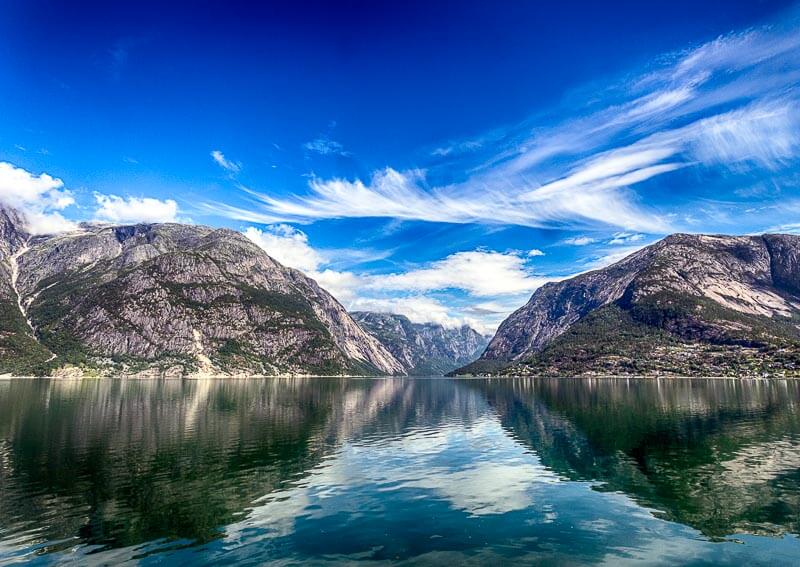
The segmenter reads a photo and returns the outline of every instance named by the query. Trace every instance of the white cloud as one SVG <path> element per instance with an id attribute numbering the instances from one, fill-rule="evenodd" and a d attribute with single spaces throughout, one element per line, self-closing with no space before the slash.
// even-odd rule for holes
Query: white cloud
<path id="1" fill-rule="evenodd" d="M 361 291 L 361 287 L 363 283 L 363 277 L 352 272 L 346 271 L 338 271 L 330 269 L 325 269 L 320 271 L 309 272 L 309 276 L 316 280 L 320 285 L 346 306 L 350 306 Z"/>
<path id="2" fill-rule="evenodd" d="M 178 206 L 174 200 L 170 199 L 162 200 L 146 197 L 122 197 L 115 195 L 107 195 L 96 193 L 94 195 L 97 205 L 94 216 L 97 221 L 122 224 L 127 223 L 154 223 L 177 222 Z"/>
<path id="3" fill-rule="evenodd" d="M 66 190 L 62 181 L 45 173 L 36 175 L 6 162 L 0 162 L 0 201 L 21 211 L 26 219 L 28 230 L 33 234 L 43 234 L 67 231 L 75 228 L 75 223 L 67 220 L 58 212 L 73 204 L 74 200 L 70 191 Z"/>
<path id="4" fill-rule="evenodd" d="M 247 208 L 243 208 L 230 205 L 223 203 L 200 203 L 199 208 L 206 213 L 236 220 L 256 223 L 268 225 L 271 224 L 280 224 L 285 218 L 270 214 Z"/>
<path id="5" fill-rule="evenodd" d="M 726 36 L 689 51 L 662 57 L 646 73 L 599 91 L 586 92 L 575 107 L 586 109 L 557 124 L 528 121 L 481 138 L 480 145 L 468 146 L 468 141 L 451 141 L 432 152 L 437 158 L 429 170 L 385 167 L 362 179 L 312 178 L 305 193 L 289 196 L 248 192 L 255 201 L 251 209 L 211 204 L 219 214 L 254 222 L 312 222 L 319 219 L 377 217 L 447 223 L 513 224 L 525 226 L 576 230 L 577 235 L 561 242 L 575 246 L 598 245 L 599 253 L 584 266 L 598 267 L 623 258 L 651 239 L 647 236 L 686 227 L 697 213 L 711 223 L 702 206 L 692 207 L 692 214 L 675 206 L 658 181 L 683 170 L 704 180 L 724 178 L 726 172 L 767 167 L 769 173 L 796 162 L 800 146 L 800 34 L 796 28 L 775 27 Z M 387 275 L 373 275 L 334 270 L 322 262 L 312 272 L 344 302 L 394 306 L 420 318 L 460 321 L 466 315 L 485 320 L 507 310 L 495 304 L 499 300 L 523 298 L 549 278 L 534 274 L 526 264 L 537 252 L 503 253 L 474 250 Z M 324 137 L 307 144 L 305 150 L 326 153 L 343 152 L 341 145 Z M 656 208 L 643 205 L 651 187 L 659 191 L 663 204 Z M 486 299 L 470 305 L 451 300 L 455 295 Z M 464 160 L 485 160 L 464 172 Z M 795 228 L 791 217 L 773 221 Z M 454 184 L 437 183 L 436 179 L 462 179 Z M 598 228 L 613 227 L 603 238 Z M 437 167 L 452 168 L 438 176 Z"/>
<path id="6" fill-rule="evenodd" d="M 467 140 L 436 148 L 431 153 L 431 155 L 439 157 L 444 157 L 456 154 L 461 154 L 475 151 L 483 147 L 484 141 L 479 139 Z"/>
<path id="7" fill-rule="evenodd" d="M 532 249 L 528 251 L 527 255 L 530 257 L 535 257 L 544 256 L 545 254 L 546 253 L 539 249 Z"/>
<path id="8" fill-rule="evenodd" d="M 708 163 L 714 162 L 735 166 L 744 162 L 773 169 L 797 155 L 800 148 L 800 110 L 797 102 L 775 101 L 769 103 L 756 105 L 704 120 L 699 123 L 692 145 L 692 150 L 696 159 Z"/>
<path id="9" fill-rule="evenodd" d="M 608 244 L 613 245 L 618 245 L 627 244 L 643 240 L 645 237 L 645 235 L 640 233 L 633 233 L 619 232 L 614 234 L 612 238 L 608 242 Z"/>
<path id="10" fill-rule="evenodd" d="M 800 223 L 789 223 L 787 224 L 771 226 L 763 231 L 765 233 L 771 233 L 794 234 L 800 234 Z"/>
<path id="11" fill-rule="evenodd" d="M 525 265 L 525 260 L 520 253 L 504 253 L 480 250 L 455 253 L 422 268 L 413 269 L 406 272 L 373 276 L 367 284 L 370 289 L 413 291 L 425 291 L 459 289 L 477 296 L 487 296 L 530 293 L 550 279 L 536 276 Z"/>
<path id="12" fill-rule="evenodd" d="M 404 314 L 416 322 L 433 322 L 449 327 L 457 327 L 466 324 L 484 333 L 493 330 L 508 313 L 523 303 L 532 292 L 550 278 L 535 276 L 525 264 L 531 253 L 517 252 L 502 253 L 482 250 L 476 250 L 456 253 L 422 267 L 413 267 L 406 271 L 387 274 L 369 274 L 328 268 L 331 260 L 327 252 L 318 251 L 310 245 L 307 234 L 287 225 L 275 225 L 263 229 L 248 227 L 244 234 L 282 264 L 299 269 L 315 280 L 350 310 L 378 310 Z M 502 296 L 509 299 L 503 304 L 495 303 L 496 310 L 470 310 L 470 305 L 462 306 L 447 305 L 436 299 L 425 296 L 424 292 L 458 290 L 477 297 L 491 297 Z M 541 251 L 533 249 L 534 257 Z M 464 315 L 469 310 L 472 316 Z"/>
<path id="13" fill-rule="evenodd" d="M 324 155 L 339 155 L 346 156 L 350 155 L 349 152 L 345 151 L 343 145 L 336 141 L 326 137 L 321 137 L 304 144 L 304 148 L 308 151 Z"/>
<path id="14" fill-rule="evenodd" d="M 247 237 L 261 247 L 272 257 L 282 264 L 307 272 L 315 271 L 326 261 L 323 255 L 309 245 L 308 238 L 306 234 L 290 226 L 283 224 L 269 226 L 263 230 L 252 227 L 247 228 L 244 233 Z"/>
<path id="15" fill-rule="evenodd" d="M 53 234 L 71 231 L 77 229 L 77 224 L 70 220 L 65 219 L 59 212 L 45 212 L 34 209 L 22 210 L 27 223 L 27 229 L 30 233 L 35 235 L 42 234 Z"/>
<path id="16" fill-rule="evenodd" d="M 387 168 L 375 173 L 368 185 L 359 180 L 334 179 L 325 181 L 315 178 L 310 181 L 311 195 L 282 199 L 260 194 L 253 195 L 263 203 L 266 214 L 283 219 L 301 221 L 329 218 L 389 217 L 403 219 L 453 223 L 513 224 L 525 226 L 542 227 L 564 224 L 609 224 L 633 230 L 662 231 L 667 227 L 664 220 L 632 203 L 622 191 L 613 191 L 606 187 L 588 188 L 582 193 L 551 192 L 535 195 L 498 181 L 442 187 L 429 191 L 424 188 L 425 173 L 420 170 L 401 172 Z M 209 205 L 224 214 L 224 207 Z"/>
<path id="17" fill-rule="evenodd" d="M 643 147 L 631 146 L 601 154 L 565 177 L 541 186 L 523 195 L 524 200 L 538 201 L 549 198 L 555 194 L 596 188 L 609 189 L 628 186 L 645 180 L 655 175 L 681 167 L 679 164 L 661 164 L 661 167 L 655 167 L 660 161 L 673 157 L 679 149 L 665 144 L 661 147 Z"/>
<path id="18" fill-rule="evenodd" d="M 237 162 L 227 159 L 223 153 L 219 150 L 214 150 L 210 152 L 210 154 L 213 160 L 221 167 L 231 173 L 237 173 L 241 170 L 242 166 L 240 162 Z"/>
<path id="19" fill-rule="evenodd" d="M 403 314 L 413 321 L 438 323 L 446 327 L 458 327 L 465 324 L 484 334 L 492 333 L 506 316 L 523 304 L 538 287 L 556 278 L 535 275 L 526 265 L 527 254 L 520 252 L 503 253 L 483 250 L 474 250 L 456 253 L 422 267 L 412 268 L 404 272 L 388 274 L 363 276 L 358 283 L 357 297 L 351 303 L 352 309 L 384 310 Z M 456 290 L 467 293 L 467 298 L 454 302 L 451 297 L 445 302 L 425 295 L 426 292 L 446 292 Z M 475 303 L 470 298 L 489 298 Z M 385 297 L 397 293 L 405 293 L 410 295 Z"/>
<path id="20" fill-rule="evenodd" d="M 695 74 L 699 72 L 738 71 L 790 55 L 794 59 L 798 58 L 797 51 L 800 47 L 800 37 L 795 30 L 778 31 L 766 29 L 754 30 L 722 36 L 699 47 L 685 55 L 674 68 L 673 77 L 677 79 Z"/>
<path id="21" fill-rule="evenodd" d="M 324 267 L 331 262 L 328 255 L 312 247 L 309 243 L 308 236 L 300 230 L 285 224 L 275 224 L 262 229 L 249 226 L 243 234 L 263 249 L 273 258 L 282 264 L 300 270 L 313 279 L 340 302 L 347 305 L 357 297 L 357 291 L 363 284 L 363 277 L 348 271 L 339 271 Z M 343 251 L 344 255 L 348 255 L 351 251 Z"/>
<path id="22" fill-rule="evenodd" d="M 597 242 L 596 238 L 585 236 L 568 237 L 562 241 L 565 244 L 576 246 L 585 246 Z"/>

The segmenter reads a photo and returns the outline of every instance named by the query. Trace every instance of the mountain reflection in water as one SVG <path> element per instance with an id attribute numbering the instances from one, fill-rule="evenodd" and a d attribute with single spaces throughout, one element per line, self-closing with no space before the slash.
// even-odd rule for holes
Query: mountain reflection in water
<path id="1" fill-rule="evenodd" d="M 564 563 L 646 559 L 652 562 L 797 564 L 800 552 L 800 381 L 565 379 L 402 379 L 277 378 L 241 380 L 0 380 L 0 563 L 16 560 L 106 562 L 130 560 L 204 563 L 288 561 L 405 561 L 412 563 L 530 561 Z"/>

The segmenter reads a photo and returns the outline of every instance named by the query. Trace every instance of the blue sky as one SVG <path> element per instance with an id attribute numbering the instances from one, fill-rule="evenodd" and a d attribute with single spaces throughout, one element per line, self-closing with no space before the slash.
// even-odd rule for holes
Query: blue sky
<path id="1" fill-rule="evenodd" d="M 148 3 L 0 2 L 0 199 L 24 209 L 35 232 L 73 229 L 76 221 L 124 222 L 177 220 L 239 229 L 281 261 L 310 273 L 351 309 L 397 310 L 420 322 L 466 323 L 488 332 L 544 282 L 604 265 L 671 232 L 800 232 L 800 35 L 798 6 L 790 2 L 620 2 L 612 3 L 458 2 L 299 2 L 260 6 L 195 2 L 166 8 Z"/>

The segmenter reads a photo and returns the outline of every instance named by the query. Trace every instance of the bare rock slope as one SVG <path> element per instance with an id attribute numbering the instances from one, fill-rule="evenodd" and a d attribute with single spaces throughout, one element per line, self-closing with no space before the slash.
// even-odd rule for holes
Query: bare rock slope
<path id="1" fill-rule="evenodd" d="M 68 366 L 87 372 L 231 373 L 378 374 L 403 373 L 403 367 L 376 339 L 364 331 L 329 293 L 299 271 L 281 265 L 236 231 L 178 224 L 144 224 L 129 226 L 83 226 L 79 231 L 59 235 L 30 237 L 25 231 L 21 217 L 10 208 L 0 208 L 0 300 L 3 314 L 0 324 L 0 373 L 45 374 Z"/>
<path id="2" fill-rule="evenodd" d="M 604 269 L 589 272 L 561 282 L 547 284 L 535 292 L 527 304 L 505 319 L 481 358 L 458 373 L 529 373 L 563 375 L 590 374 L 779 375 L 800 375 L 800 236 L 772 235 L 738 237 L 676 234 L 645 248 Z"/>

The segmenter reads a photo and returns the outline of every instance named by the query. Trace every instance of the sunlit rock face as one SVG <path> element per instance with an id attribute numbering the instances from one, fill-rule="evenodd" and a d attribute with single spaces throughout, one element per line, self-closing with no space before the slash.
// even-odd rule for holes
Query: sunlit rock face
<path id="1" fill-rule="evenodd" d="M 772 235 L 738 237 L 675 234 L 651 245 L 604 269 L 593 271 L 561 282 L 547 284 L 535 292 L 528 303 L 505 320 L 480 360 L 464 372 L 489 372 L 511 367 L 512 371 L 557 374 L 599 373 L 725 375 L 796 374 L 800 371 L 800 236 Z"/>
<path id="2" fill-rule="evenodd" d="M 0 272 L 13 321 L 3 326 L 7 337 L 29 336 L 44 354 L 29 361 L 31 344 L 18 344 L 16 358 L 9 355 L 0 358 L 0 373 L 43 374 L 70 366 L 84 372 L 149 372 L 179 374 L 194 373 L 388 374 L 404 372 L 402 367 L 376 339 L 362 330 L 332 296 L 301 272 L 281 265 L 236 231 L 178 224 L 142 224 L 130 226 L 82 225 L 80 231 L 31 238 L 18 230 L 0 230 L 4 272 Z M 23 254 L 13 254 L 24 246 Z M 31 324 L 23 326 L 26 316 Z"/>
<path id="3" fill-rule="evenodd" d="M 485 348 L 489 339 L 468 326 L 449 329 L 437 324 L 429 323 L 413 323 L 405 316 L 396 314 L 359 311 L 351 313 L 354 319 L 366 330 L 380 341 L 404 367 L 409 375 L 433 375 L 446 373 L 478 358 Z"/>
<path id="4" fill-rule="evenodd" d="M 13 255 L 22 245 L 26 237 L 21 228 L 22 224 L 15 211 L 4 207 L 0 204 L 0 301 L 3 307 L 3 312 L 14 311 L 15 295 L 11 285 L 11 267 L 10 260 Z"/>

